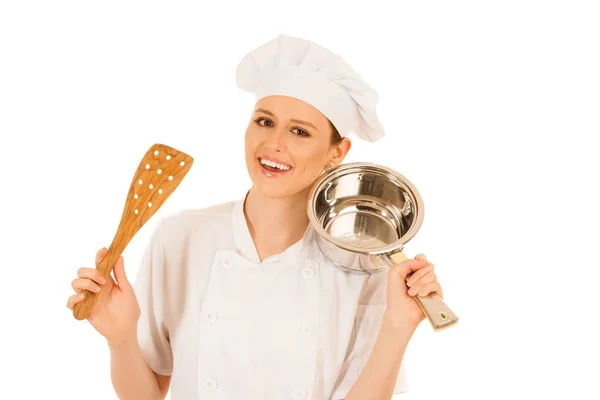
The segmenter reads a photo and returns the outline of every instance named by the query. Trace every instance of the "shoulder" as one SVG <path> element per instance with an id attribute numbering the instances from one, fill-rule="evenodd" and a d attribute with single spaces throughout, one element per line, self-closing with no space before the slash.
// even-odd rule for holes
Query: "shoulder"
<path id="1" fill-rule="evenodd" d="M 222 247 L 231 247 L 233 242 L 232 213 L 237 201 L 233 200 L 202 208 L 188 209 L 181 209 L 161 217 L 156 223 L 152 240 L 152 246 L 163 255 L 165 262 L 174 260 L 178 262 L 185 257 L 193 253 L 195 258 L 205 253 L 210 253 Z"/>
<path id="2" fill-rule="evenodd" d="M 159 221 L 158 226 L 162 235 L 168 236 L 184 232 L 187 233 L 208 228 L 212 228 L 215 226 L 231 220 L 232 211 L 236 201 L 226 202 L 202 208 L 192 209 L 182 209 L 162 217 Z"/>

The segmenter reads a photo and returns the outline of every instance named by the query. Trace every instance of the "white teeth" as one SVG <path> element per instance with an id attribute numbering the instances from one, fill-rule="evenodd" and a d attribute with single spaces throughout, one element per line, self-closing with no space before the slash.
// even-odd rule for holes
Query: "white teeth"
<path id="1" fill-rule="evenodd" d="M 277 168 L 281 170 L 286 171 L 290 169 L 290 167 L 285 165 L 274 162 L 269 160 L 262 159 L 260 160 L 261 164 L 271 166 L 269 167 Z"/>

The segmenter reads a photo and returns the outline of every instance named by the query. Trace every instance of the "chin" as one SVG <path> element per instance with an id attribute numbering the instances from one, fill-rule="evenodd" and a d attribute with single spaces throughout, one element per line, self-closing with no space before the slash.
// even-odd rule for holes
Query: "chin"
<path id="1" fill-rule="evenodd" d="M 253 181 L 254 188 L 258 190 L 264 197 L 281 199 L 290 197 L 297 193 L 297 189 L 293 188 L 288 185 L 282 184 L 279 182 L 266 182 L 259 177 L 259 179 Z"/>
<path id="2" fill-rule="evenodd" d="M 281 177 L 273 178 L 264 176 L 260 171 L 256 171 L 251 176 L 253 187 L 265 197 L 275 199 L 281 199 L 294 197 L 304 193 L 308 194 L 310 187 L 308 188 L 292 176 L 286 177 Z"/>

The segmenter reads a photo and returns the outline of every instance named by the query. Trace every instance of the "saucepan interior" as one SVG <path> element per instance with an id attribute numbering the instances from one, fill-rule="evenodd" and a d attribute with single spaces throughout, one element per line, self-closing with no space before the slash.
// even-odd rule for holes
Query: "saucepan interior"
<path id="1" fill-rule="evenodd" d="M 423 202 L 414 185 L 402 175 L 392 169 L 372 163 L 350 163 L 338 167 L 323 175 L 313 187 L 309 198 L 308 211 L 309 219 L 319 235 L 329 243 L 339 248 L 352 252 L 372 255 L 392 252 L 399 249 L 417 233 L 423 221 Z"/>

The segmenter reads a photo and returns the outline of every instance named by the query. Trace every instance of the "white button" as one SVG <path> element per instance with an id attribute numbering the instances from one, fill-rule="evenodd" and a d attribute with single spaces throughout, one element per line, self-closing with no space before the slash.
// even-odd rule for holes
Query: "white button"
<path id="1" fill-rule="evenodd" d="M 218 386 L 218 383 L 213 379 L 208 379 L 204 381 L 204 387 L 209 390 L 216 390 Z"/>
<path id="2" fill-rule="evenodd" d="M 300 328 L 300 332 L 305 335 L 308 336 L 312 334 L 313 333 L 313 329 L 311 326 L 303 325 Z"/>
<path id="3" fill-rule="evenodd" d="M 228 259 L 224 259 L 223 261 L 222 259 L 220 263 L 222 267 L 227 268 L 231 265 L 231 261 Z"/>
<path id="4" fill-rule="evenodd" d="M 304 399 L 307 397 L 307 393 L 306 390 L 299 388 L 293 390 L 293 398 L 299 400 Z"/>
<path id="5" fill-rule="evenodd" d="M 304 269 L 303 267 L 302 273 L 304 277 L 309 278 L 314 276 L 315 272 L 313 268 L 305 267 Z"/>
<path id="6" fill-rule="evenodd" d="M 206 312 L 205 319 L 208 320 L 210 322 L 214 322 L 218 319 L 218 315 L 216 312 L 212 311 L 207 313 Z"/>

